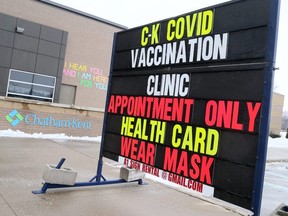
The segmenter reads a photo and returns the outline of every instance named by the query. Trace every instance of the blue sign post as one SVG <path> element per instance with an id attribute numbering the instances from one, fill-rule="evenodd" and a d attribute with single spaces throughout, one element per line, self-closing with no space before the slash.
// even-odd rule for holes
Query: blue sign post
<path id="1" fill-rule="evenodd" d="M 266 58 L 267 64 L 265 68 L 265 75 L 264 79 L 265 85 L 263 95 L 263 99 L 262 104 L 263 104 L 261 121 L 260 130 L 261 132 L 259 136 L 256 166 L 255 171 L 254 188 L 253 192 L 254 194 L 252 202 L 252 210 L 256 216 L 260 215 L 263 189 L 267 153 L 270 118 L 271 105 L 273 90 L 273 82 L 275 66 L 276 49 L 277 45 L 278 29 L 280 2 L 279 0 L 270 1 L 270 13 L 268 27 L 268 40 Z"/>

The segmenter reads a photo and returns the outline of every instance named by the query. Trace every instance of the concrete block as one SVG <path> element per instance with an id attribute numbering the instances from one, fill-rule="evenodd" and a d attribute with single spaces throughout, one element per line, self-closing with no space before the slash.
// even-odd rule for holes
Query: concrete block
<path id="1" fill-rule="evenodd" d="M 277 207 L 275 211 L 271 214 L 269 215 L 272 216 L 288 216 L 288 206 L 283 203 L 278 206 L 280 207 Z"/>
<path id="2" fill-rule="evenodd" d="M 123 179 L 128 182 L 131 181 L 142 179 L 145 177 L 145 173 L 139 170 L 134 169 L 126 167 L 122 166 L 124 167 L 121 167 L 120 172 L 120 179 Z"/>
<path id="3" fill-rule="evenodd" d="M 70 168 L 65 168 L 65 167 L 58 169 L 56 169 L 56 166 L 46 164 L 42 177 L 45 182 L 53 184 L 71 185 L 71 186 L 75 184 L 75 181 L 77 176 L 77 172 L 74 171 Z"/>

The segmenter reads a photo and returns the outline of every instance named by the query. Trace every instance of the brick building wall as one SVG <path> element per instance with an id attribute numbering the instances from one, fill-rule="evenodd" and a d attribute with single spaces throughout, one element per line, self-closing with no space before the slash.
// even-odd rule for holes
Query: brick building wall
<path id="1" fill-rule="evenodd" d="M 73 102 L 69 103 L 79 106 L 83 106 L 104 109 L 106 97 L 113 41 L 114 34 L 127 28 L 120 25 L 101 18 L 84 13 L 58 4 L 51 1 L 41 0 L 1 0 L 0 12 L 28 22 L 34 22 L 40 25 L 43 25 L 62 30 L 68 34 L 66 48 L 65 58 L 62 63 L 63 69 L 62 83 L 57 82 L 61 86 L 60 103 L 67 103 L 61 99 L 68 96 L 61 94 L 66 94 L 62 88 L 72 87 L 75 91 L 75 98 Z M 1 77 L 1 67 L 0 69 L 0 78 L 7 80 L 7 78 Z M 23 27 L 26 31 L 29 29 Z"/>
<path id="2" fill-rule="evenodd" d="M 104 114 L 102 110 L 92 109 L 84 109 L 75 107 L 56 104 L 39 102 L 29 100 L 19 100 L 4 98 L 0 98 L 0 130 L 5 130 L 10 129 L 14 131 L 18 130 L 23 132 L 32 134 L 35 133 L 51 134 L 62 133 L 69 136 L 85 136 L 92 137 L 101 136 L 103 119 Z"/>
<path id="3" fill-rule="evenodd" d="M 277 93 L 273 93 L 271 110 L 270 125 L 270 133 L 280 134 L 281 130 L 281 125 L 283 112 L 284 100 L 284 95 Z"/>

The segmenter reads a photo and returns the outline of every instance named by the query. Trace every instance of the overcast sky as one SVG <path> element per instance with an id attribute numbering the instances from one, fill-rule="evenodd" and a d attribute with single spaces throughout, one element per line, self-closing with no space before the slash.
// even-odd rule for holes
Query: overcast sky
<path id="1" fill-rule="evenodd" d="M 174 1 L 160 0 L 147 0 L 143 1 L 127 0 L 100 0 L 80 0 L 76 1 L 68 0 L 53 0 L 53 1 L 94 15 L 130 28 L 135 27 L 167 18 L 176 16 L 205 7 L 228 1 L 229 0 L 178 0 Z M 278 43 L 276 65 L 280 69 L 275 72 L 274 85 L 274 91 L 285 95 L 284 111 L 288 111 L 288 36 L 288 30 L 287 26 L 288 20 L 288 0 L 282 0 L 281 2 L 279 27 L 278 38 Z"/>

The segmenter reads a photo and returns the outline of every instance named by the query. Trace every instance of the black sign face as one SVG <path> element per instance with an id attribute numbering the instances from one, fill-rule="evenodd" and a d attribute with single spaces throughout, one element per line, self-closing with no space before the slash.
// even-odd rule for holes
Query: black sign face
<path id="1" fill-rule="evenodd" d="M 115 39 L 111 75 L 111 85 L 107 99 L 105 132 L 103 147 L 104 156 L 113 160 L 120 161 L 129 166 L 138 169 L 202 194 L 218 198 L 251 210 L 253 198 L 258 149 L 268 144 L 259 142 L 261 117 L 263 110 L 263 99 L 267 59 L 268 27 L 270 4 L 269 0 L 260 1 L 248 0 L 219 5 L 125 31 L 116 34 Z"/>

